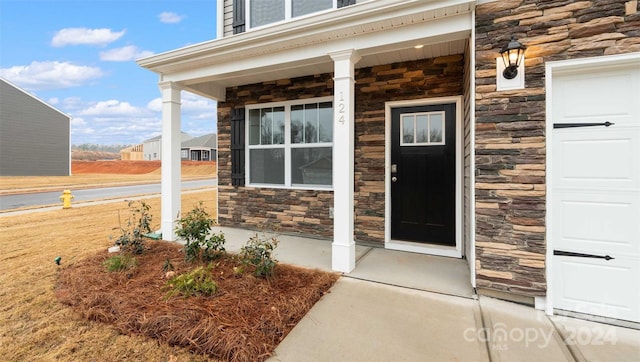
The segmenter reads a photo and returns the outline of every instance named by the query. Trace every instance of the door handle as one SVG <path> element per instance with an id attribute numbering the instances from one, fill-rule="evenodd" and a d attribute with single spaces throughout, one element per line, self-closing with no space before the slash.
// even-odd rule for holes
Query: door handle
<path id="1" fill-rule="evenodd" d="M 584 127 L 603 126 L 608 127 L 613 125 L 615 124 L 608 121 L 607 122 L 601 123 L 554 123 L 553 127 L 554 129 L 563 128 L 571 128 Z"/>
<path id="2" fill-rule="evenodd" d="M 394 175 L 391 179 L 392 182 L 397 182 L 397 177 L 395 176 Z"/>
<path id="3" fill-rule="evenodd" d="M 553 254 L 557 256 L 581 257 L 588 258 L 593 258 L 609 260 L 613 260 L 616 259 L 608 255 L 600 255 L 588 254 L 572 252 L 562 251 L 558 250 L 554 250 Z"/>

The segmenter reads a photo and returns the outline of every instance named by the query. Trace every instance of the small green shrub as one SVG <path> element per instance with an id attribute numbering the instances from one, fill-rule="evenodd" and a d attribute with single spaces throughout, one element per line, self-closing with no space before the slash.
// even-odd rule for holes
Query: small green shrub
<path id="1" fill-rule="evenodd" d="M 164 263 L 162 269 L 165 273 L 166 272 L 174 270 L 174 267 L 170 260 L 170 259 L 167 258 Z"/>
<path id="2" fill-rule="evenodd" d="M 241 248 L 240 259 L 243 263 L 255 267 L 255 275 L 259 277 L 267 277 L 272 276 L 278 261 L 273 258 L 273 252 L 279 242 L 276 236 L 261 236 L 257 233 L 251 237 L 245 245 Z"/>
<path id="3" fill-rule="evenodd" d="M 115 272 L 127 270 L 133 268 L 137 266 L 137 261 L 134 257 L 129 254 L 122 254 L 120 255 L 116 255 L 109 258 L 103 262 L 103 264 L 108 272 Z"/>
<path id="4" fill-rule="evenodd" d="M 224 245 L 226 241 L 223 231 L 217 234 L 213 232 L 209 239 L 205 240 L 203 247 L 201 256 L 204 262 L 209 262 L 221 256 L 225 251 Z"/>
<path id="5" fill-rule="evenodd" d="M 212 266 L 208 265 L 206 268 L 201 266 L 188 273 L 178 275 L 170 279 L 167 283 L 167 299 L 177 294 L 180 294 L 185 297 L 189 297 L 193 295 L 199 295 L 210 296 L 216 293 L 218 289 L 218 285 L 212 278 L 211 274 Z"/>
<path id="6" fill-rule="evenodd" d="M 119 224 L 120 224 L 118 228 L 114 228 L 114 230 L 119 229 L 121 234 L 115 241 L 115 245 L 120 246 L 123 251 L 127 251 L 136 254 L 141 254 L 144 250 L 144 234 L 151 233 L 151 226 L 152 216 L 149 214 L 150 206 L 143 201 L 131 201 L 128 203 L 130 214 L 125 226 L 120 219 L 120 214 L 118 210 Z M 112 239 L 112 235 L 108 238 Z"/>
<path id="7" fill-rule="evenodd" d="M 208 237 L 215 222 L 205 210 L 202 201 L 182 218 L 178 220 L 178 225 L 176 229 L 176 235 L 185 241 L 185 245 L 183 249 L 185 253 L 185 261 L 192 262 L 200 259 L 205 262 L 208 262 L 217 258 L 225 252 L 224 244 L 226 241 L 222 231 L 218 234 L 214 233 Z"/>

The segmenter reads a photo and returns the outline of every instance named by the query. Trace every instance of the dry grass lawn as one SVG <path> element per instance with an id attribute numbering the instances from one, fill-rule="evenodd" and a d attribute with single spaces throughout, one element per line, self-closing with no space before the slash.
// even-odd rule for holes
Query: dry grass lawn
<path id="1" fill-rule="evenodd" d="M 12 216 L 0 215 L 0 302 L 0 359 L 8 361 L 59 360 L 73 361 L 84 360 L 119 361 L 123 360 L 150 361 L 204 361 L 208 358 L 192 354 L 183 349 L 162 344 L 148 338 L 123 335 L 108 325 L 87 321 L 57 301 L 54 292 L 58 268 L 53 261 L 58 256 L 62 256 L 62 266 L 72 264 L 112 245 L 108 238 L 118 224 L 118 210 L 128 211 L 127 202 L 114 203 Z M 216 202 L 215 190 L 182 195 L 183 213 L 189 211 L 198 201 L 203 201 L 206 208 L 212 215 Z M 145 200 L 151 205 L 155 228 L 159 223 L 159 198 Z"/>
<path id="2" fill-rule="evenodd" d="M 175 245 L 149 241 L 150 251 L 140 257 L 134 274 L 106 273 L 101 262 L 108 257 L 106 250 L 120 234 L 119 217 L 124 223 L 131 211 L 127 201 L 20 214 L 0 213 L 0 351 L 0 360 L 15 361 L 50 360 L 76 361 L 81 360 L 118 361 L 126 359 L 139 361 L 209 361 L 212 355 L 235 361 L 263 361 L 337 278 L 335 274 L 306 270 L 284 265 L 277 267 L 274 279 L 264 280 L 249 273 L 240 277 L 232 272 L 236 262 L 217 262 L 215 269 L 221 292 L 212 298 L 164 298 L 162 264 L 170 258 L 178 273 L 185 273 L 193 265 L 184 263 L 182 254 Z M 201 201 L 211 217 L 215 217 L 217 190 L 204 190 L 182 195 L 182 212 L 183 216 Z M 160 199 L 156 197 L 143 200 L 151 207 L 152 230 L 158 230 L 160 219 Z M 104 175 L 95 180 L 102 186 L 107 179 L 145 175 Z M 57 256 L 61 257 L 61 267 L 54 262 Z"/>
<path id="3" fill-rule="evenodd" d="M 114 244 L 109 236 L 118 237 L 119 213 L 124 221 L 131 212 L 126 200 L 109 203 L 20 214 L 0 213 L 0 360 L 13 361 L 53 360 L 74 361 L 94 360 L 105 361 L 210 361 L 212 354 L 236 360 L 262 360 L 338 277 L 325 273 L 305 271 L 296 272 L 294 268 L 283 266 L 275 277 L 287 275 L 276 282 L 265 284 L 250 275 L 239 279 L 231 276 L 226 285 L 221 284 L 222 296 L 196 305 L 179 303 L 160 303 L 157 288 L 142 286 L 134 287 L 136 275 L 144 275 L 141 267 L 132 280 L 123 279 L 125 284 L 109 282 L 118 276 L 97 272 L 103 267 L 90 262 L 104 257 L 106 248 Z M 160 180 L 160 170 L 136 174 L 132 163 L 123 164 L 131 174 L 115 174 L 91 172 L 91 166 L 104 167 L 107 163 L 83 164 L 88 173 L 65 177 L 0 177 L 0 195 L 33 190 L 98 187 L 110 184 L 136 183 Z M 182 342 L 171 339 L 171 343 L 186 346 L 193 350 L 210 355 L 195 354 L 183 347 L 176 347 L 142 335 L 157 337 L 175 332 L 176 323 L 153 323 L 168 333 L 150 332 L 134 328 L 128 329 L 122 325 L 145 325 L 152 312 L 150 308 L 160 311 L 159 318 L 180 321 L 185 311 L 191 316 L 198 310 L 204 312 L 194 320 L 204 320 L 213 332 L 204 344 L 193 342 L 188 329 L 180 328 Z M 201 201 L 211 217 L 215 217 L 217 190 L 204 190 L 181 195 L 183 216 Z M 182 166 L 182 179 L 209 177 L 216 174 L 215 163 L 204 164 Z M 158 230 L 160 221 L 160 199 L 156 197 L 143 200 L 151 207 L 152 230 Z M 77 300 L 116 300 L 116 305 L 103 304 L 107 308 L 100 311 Z M 228 345 L 227 352 L 219 353 L 210 348 L 222 341 Z M 240 332 L 221 339 L 219 331 L 238 328 Z M 68 280 L 72 274 L 73 289 L 61 287 L 62 280 Z M 109 318 L 94 318 L 111 324 L 87 320 L 95 312 Z M 115 307 L 121 312 L 128 307 L 128 314 L 118 321 Z M 210 317 L 216 314 L 223 320 L 234 321 L 221 324 Z M 136 299 L 144 304 L 126 307 L 127 303 Z M 300 291 L 317 296 L 313 299 L 300 296 Z M 152 293 L 152 301 L 136 297 Z M 152 277 L 152 287 L 164 282 Z M 225 309 L 238 311 L 233 314 L 218 312 Z M 262 340 L 254 338 L 255 331 L 262 333 Z M 155 261 L 152 268 L 146 275 L 155 275 Z M 178 266 L 180 257 L 179 253 L 172 257 Z M 61 256 L 61 267 L 54 262 L 57 256 Z M 115 162 L 107 164 L 112 170 L 119 165 Z M 255 286 L 264 289 L 261 297 Z M 170 305 L 182 305 L 176 311 Z M 260 348 L 251 348 L 251 340 Z M 118 285 L 128 285 L 121 292 Z M 218 304 L 226 300 L 227 308 Z M 307 300 L 303 308 L 299 300 Z M 201 324 L 194 324 L 194 328 L 202 328 Z M 75 307 L 64 305 L 61 300 Z M 122 292 L 130 296 L 117 295 Z"/>

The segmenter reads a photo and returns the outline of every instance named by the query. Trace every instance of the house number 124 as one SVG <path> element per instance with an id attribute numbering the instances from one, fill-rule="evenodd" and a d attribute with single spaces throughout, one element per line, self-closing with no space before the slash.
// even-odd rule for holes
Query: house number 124
<path id="1" fill-rule="evenodd" d="M 344 101 L 343 92 L 340 92 L 340 98 L 337 105 L 338 111 L 338 121 L 341 125 L 345 123 L 345 105 Z"/>

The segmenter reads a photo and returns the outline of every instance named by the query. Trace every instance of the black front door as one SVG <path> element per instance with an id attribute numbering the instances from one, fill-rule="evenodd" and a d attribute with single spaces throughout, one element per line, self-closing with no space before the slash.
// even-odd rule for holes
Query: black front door
<path id="1" fill-rule="evenodd" d="M 445 104 L 392 109 L 392 116 L 391 178 L 391 239 L 452 246 L 456 245 L 455 231 L 456 137 L 456 104 Z"/>

